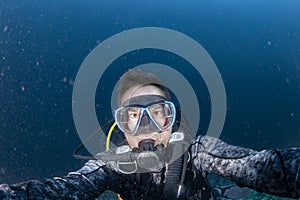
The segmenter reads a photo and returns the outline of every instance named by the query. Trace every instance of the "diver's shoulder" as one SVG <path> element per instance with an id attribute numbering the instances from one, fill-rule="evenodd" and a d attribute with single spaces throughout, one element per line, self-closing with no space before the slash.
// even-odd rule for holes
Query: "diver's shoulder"
<path id="1" fill-rule="evenodd" d="M 197 137 L 192 140 L 191 144 L 193 145 L 198 143 L 202 144 L 206 144 L 211 143 L 221 142 L 221 140 L 215 137 L 210 136 L 206 135 L 198 135 Z"/>
<path id="2" fill-rule="evenodd" d="M 253 153 L 257 152 L 255 150 L 239 146 L 233 145 L 231 145 L 222 140 L 215 137 L 204 135 L 206 136 L 200 135 L 192 142 L 191 148 L 195 153 L 199 153 L 199 152 L 203 153 L 207 153 L 211 156 L 213 156 L 221 158 L 240 158 L 245 157 L 252 153 Z"/>

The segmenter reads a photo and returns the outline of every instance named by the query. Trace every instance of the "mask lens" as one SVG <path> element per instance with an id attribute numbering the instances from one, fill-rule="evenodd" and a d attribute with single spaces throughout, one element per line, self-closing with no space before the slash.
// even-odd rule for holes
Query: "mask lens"
<path id="1" fill-rule="evenodd" d="M 134 134 L 138 126 L 141 115 L 142 110 L 138 107 L 123 107 L 119 109 L 117 109 L 115 114 L 116 120 L 119 127 L 123 132 Z"/>
<path id="2" fill-rule="evenodd" d="M 165 130 L 171 127 L 173 124 L 175 116 L 175 112 L 174 105 L 168 102 L 163 102 L 165 103 L 154 104 L 150 106 L 149 107 L 149 111 L 153 120 L 154 120 L 156 124 L 160 130 Z"/>

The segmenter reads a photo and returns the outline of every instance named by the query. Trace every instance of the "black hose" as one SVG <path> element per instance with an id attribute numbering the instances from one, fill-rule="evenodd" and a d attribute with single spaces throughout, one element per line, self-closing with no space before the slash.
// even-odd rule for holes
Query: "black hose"
<path id="1" fill-rule="evenodd" d="M 183 187 L 183 182 L 184 182 L 187 163 L 187 153 L 185 152 L 184 145 L 180 143 L 174 144 L 172 144 L 173 157 L 177 158 L 179 158 L 174 161 L 170 161 L 172 162 L 166 167 L 165 177 L 165 182 L 163 190 L 163 199 L 167 200 L 170 199 L 184 199 L 183 193 L 180 192 L 181 187 Z"/>

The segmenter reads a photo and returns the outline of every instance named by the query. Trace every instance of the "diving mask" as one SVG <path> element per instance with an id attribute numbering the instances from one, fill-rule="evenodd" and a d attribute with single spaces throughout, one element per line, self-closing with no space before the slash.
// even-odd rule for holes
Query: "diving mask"
<path id="1" fill-rule="evenodd" d="M 134 135 L 138 135 L 144 133 L 150 133 L 156 131 L 163 131 L 167 130 L 172 127 L 175 121 L 176 115 L 176 111 L 175 107 L 173 103 L 165 100 L 162 96 L 156 95 L 144 95 L 131 98 L 123 103 L 123 106 L 119 108 L 115 111 L 115 120 L 120 130 L 125 133 Z"/>

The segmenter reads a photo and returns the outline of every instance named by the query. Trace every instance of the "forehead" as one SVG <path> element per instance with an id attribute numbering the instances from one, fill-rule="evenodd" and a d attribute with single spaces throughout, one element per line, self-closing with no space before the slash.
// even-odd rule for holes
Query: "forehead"
<path id="1" fill-rule="evenodd" d="M 124 94 L 121 98 L 121 104 L 122 104 L 127 100 L 133 97 L 144 95 L 157 95 L 165 97 L 164 93 L 158 87 L 150 85 L 146 85 L 148 86 L 137 86 L 129 88 Z"/>

